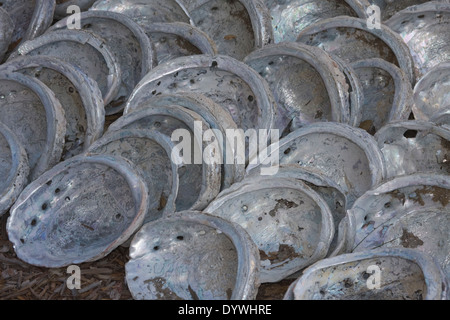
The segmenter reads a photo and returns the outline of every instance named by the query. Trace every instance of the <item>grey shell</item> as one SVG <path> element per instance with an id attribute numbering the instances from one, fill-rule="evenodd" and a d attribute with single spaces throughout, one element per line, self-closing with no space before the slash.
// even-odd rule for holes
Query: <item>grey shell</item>
<path id="1" fill-rule="evenodd" d="M 443 125 L 447 126 L 448 130 L 450 130 L 450 108 L 447 108 L 441 112 L 434 115 L 431 121 L 439 125 Z"/>
<path id="2" fill-rule="evenodd" d="M 286 294 L 285 299 L 300 300 L 427 300 L 448 300 L 448 283 L 442 271 L 433 259 L 427 255 L 411 249 L 378 249 L 369 251 L 342 255 L 320 261 L 304 271 L 303 275 L 292 285 Z M 375 281 L 371 278 L 377 270 L 381 270 L 380 289 L 371 290 L 368 285 L 369 281 Z"/>
<path id="3" fill-rule="evenodd" d="M 353 250 L 365 236 L 375 228 L 378 228 L 382 223 L 390 220 L 393 216 L 407 212 L 417 208 L 425 209 L 430 207 L 437 208 L 448 208 L 448 189 L 450 189 L 450 183 L 446 175 L 420 174 L 413 174 L 394 178 L 382 183 L 373 189 L 368 191 L 357 200 L 353 206 L 348 212 L 350 219 L 350 225 L 352 229 L 349 235 L 349 242 Z"/>
<path id="4" fill-rule="evenodd" d="M 85 11 L 89 9 L 94 3 L 97 0 L 67 0 L 63 1 L 58 1 L 62 3 L 57 3 L 55 9 L 54 17 L 58 19 L 61 19 L 69 15 L 73 14 L 73 10 L 69 10 L 73 6 L 78 6 L 80 10 L 81 11 Z"/>
<path id="5" fill-rule="evenodd" d="M 97 0 L 89 10 L 109 11 L 122 13 L 128 16 L 143 27 L 151 23 L 158 22 L 177 22 L 175 21 L 190 23 L 190 18 L 185 9 L 179 2 L 178 0 L 148 0 L 144 1 L 140 0 Z"/>
<path id="6" fill-rule="evenodd" d="M 362 106 L 364 103 L 364 94 L 363 87 L 356 72 L 351 65 L 351 64 L 346 62 L 335 54 L 329 53 L 329 54 L 343 72 L 346 78 L 346 81 L 349 87 L 349 92 L 350 96 L 349 100 L 350 116 L 350 120 L 349 124 L 355 127 L 359 127 L 362 117 Z"/>
<path id="7" fill-rule="evenodd" d="M 221 167 L 219 163 L 211 161 L 210 154 L 205 152 L 202 158 L 198 159 L 199 148 L 203 151 L 206 146 L 201 133 L 210 129 L 209 126 L 199 114 L 188 109 L 178 106 L 167 106 L 163 107 L 158 107 L 146 108 L 129 113 L 119 119 L 109 127 L 108 132 L 112 132 L 122 129 L 150 129 L 159 131 L 174 141 L 180 138 L 174 136 L 177 130 L 187 130 L 182 133 L 189 134 L 192 142 L 194 146 L 191 150 L 192 155 L 185 155 L 182 159 L 184 165 L 180 174 L 180 181 L 178 195 L 176 205 L 178 211 L 187 210 L 202 210 L 213 200 L 220 191 L 221 181 Z M 198 129 L 195 122 L 201 125 Z M 174 157 L 170 159 L 174 162 Z"/>
<path id="8" fill-rule="evenodd" d="M 338 17 L 322 20 L 312 25 L 302 31 L 298 36 L 297 41 L 310 45 L 319 46 L 326 51 L 334 54 L 350 64 L 363 58 L 381 58 L 396 65 L 406 73 L 411 83 L 415 84 L 415 79 L 413 71 L 414 65 L 413 59 L 407 46 L 399 35 L 384 25 L 382 24 L 380 29 L 370 29 L 364 19 L 349 17 Z"/>
<path id="9" fill-rule="evenodd" d="M 219 130 L 222 137 L 227 137 L 227 130 L 234 130 L 238 129 L 236 124 L 227 110 L 205 96 L 200 94 L 190 93 L 184 93 L 182 94 L 174 94 L 170 95 L 164 94 L 156 96 L 148 96 L 148 100 L 140 100 L 138 105 L 128 105 L 128 108 L 123 112 L 126 114 L 143 108 L 160 107 L 175 105 L 186 108 L 199 114 L 209 125 L 214 130 Z M 220 146 L 224 162 L 222 169 L 223 176 L 221 189 L 226 189 L 234 183 L 242 180 L 245 172 L 245 163 L 240 163 L 234 143 L 231 139 L 225 138 L 223 142 Z M 233 161 L 227 161 L 230 157 Z"/>
<path id="10" fill-rule="evenodd" d="M 241 60 L 256 48 L 260 48 L 273 42 L 273 35 L 270 14 L 263 0 L 240 0 L 234 1 L 212 0 L 179 0 L 184 3 L 192 19 L 192 23 L 197 27 L 209 35 L 212 40 L 216 43 L 219 53 L 225 55 Z"/>
<path id="11" fill-rule="evenodd" d="M 10 45 L 14 30 L 14 23 L 7 12 L 2 8 L 0 6 L 0 62 L 3 61 L 5 55 Z"/>
<path id="12" fill-rule="evenodd" d="M 178 194 L 179 182 L 179 171 L 182 169 L 172 161 L 172 151 L 175 145 L 168 137 L 154 130 L 136 129 L 124 129 L 110 132 L 94 143 L 86 153 L 90 155 L 95 154 L 105 154 L 124 157 L 132 162 L 141 169 L 146 184 L 148 188 L 149 206 L 147 214 L 144 220 L 144 223 L 160 218 L 165 211 L 170 213 L 175 211 L 175 200 Z"/>
<path id="13" fill-rule="evenodd" d="M 450 109 L 450 62 L 443 62 L 434 67 L 424 75 L 416 85 L 414 89 L 414 103 L 413 110 L 415 119 L 429 121 L 434 118 L 439 114 L 443 113 Z"/>
<path id="14" fill-rule="evenodd" d="M 280 140 L 277 144 L 270 146 L 269 151 L 265 151 L 256 166 L 263 168 L 269 165 L 264 157 L 267 154 L 278 155 L 280 164 L 298 164 L 303 167 L 316 168 L 338 185 L 347 197 L 349 208 L 359 196 L 382 181 L 386 175 L 386 167 L 383 155 L 373 137 L 363 130 L 339 123 L 325 122 L 320 122 L 297 130 Z M 247 170 L 251 170 L 256 165 L 249 165 Z"/>
<path id="15" fill-rule="evenodd" d="M 248 129 L 273 129 L 275 119 L 277 115 L 275 102 L 266 81 L 255 71 L 245 64 L 231 57 L 221 56 L 196 55 L 174 59 L 160 65 L 154 69 L 139 83 L 128 101 L 126 106 L 140 104 L 140 100 L 147 99 L 151 95 L 191 92 L 204 94 L 220 105 L 228 109 L 239 128 Z"/>
<path id="16" fill-rule="evenodd" d="M 135 87 L 139 82 L 156 64 L 156 54 L 152 44 L 142 28 L 130 18 L 126 15 L 114 12 L 104 11 L 88 11 L 80 14 L 80 27 L 85 31 L 92 33 L 101 38 L 114 56 L 120 67 L 122 74 L 120 89 L 110 104 L 106 106 L 106 115 L 117 114 L 123 110 L 125 102 Z M 70 16 L 58 22 L 48 29 L 46 33 L 68 28 Z"/>
<path id="17" fill-rule="evenodd" d="M 430 2 L 430 0 L 397 0 L 393 1 L 389 0 L 370 0 L 370 4 L 376 5 L 380 8 L 381 18 L 382 22 L 384 22 L 400 11 L 408 8 L 412 6 L 418 5 L 423 3 Z M 448 2 L 448 0 L 438 0 L 437 2 Z"/>
<path id="18" fill-rule="evenodd" d="M 444 209 L 428 208 L 426 209 L 414 209 L 406 213 L 397 216 L 391 219 L 389 223 L 371 233 L 355 248 L 354 252 L 366 251 L 376 248 L 412 248 L 432 256 L 439 264 L 443 270 L 447 278 L 450 276 L 450 246 L 448 240 L 450 222 L 449 217 L 449 209 Z"/>
<path id="19" fill-rule="evenodd" d="M 450 183 L 447 175 L 415 174 L 408 176 L 403 176 L 388 181 L 369 191 L 357 200 L 352 209 L 348 211 L 349 221 L 348 243 L 354 251 L 368 250 L 377 247 L 399 247 L 412 248 L 432 255 L 440 262 L 443 269 L 448 276 L 450 270 L 448 252 L 448 218 L 449 206 Z"/>
<path id="20" fill-rule="evenodd" d="M 272 25 L 274 32 L 274 39 L 276 43 L 287 41 L 295 41 L 299 33 L 305 28 L 321 20 L 338 16 L 348 16 L 366 18 L 365 8 L 370 4 L 367 0 L 347 0 L 343 1 L 329 0 L 320 0 L 316 1 L 304 0 L 287 0 L 283 1 L 275 0 L 263 0 L 269 9 L 272 17 Z"/>
<path id="21" fill-rule="evenodd" d="M 12 20 L 14 29 L 13 35 L 11 40 L 13 44 L 16 43 L 21 43 L 35 38 L 42 34 L 52 24 L 55 7 L 55 0 L 36 0 L 32 1 L 28 0 L 2 0 L 2 9 L 8 12 Z"/>
<path id="22" fill-rule="evenodd" d="M 299 180 L 273 177 L 263 177 L 256 176 L 247 178 L 224 191 L 206 208 L 205 212 L 239 224 L 246 230 L 259 248 L 261 263 L 261 272 L 260 279 L 261 283 L 270 282 L 277 282 L 324 258 L 327 254 L 334 235 L 333 217 L 327 204 L 319 194 Z"/>
<path id="23" fill-rule="evenodd" d="M 216 55 L 218 53 L 216 45 L 212 39 L 207 34 L 195 27 L 186 23 L 179 22 L 161 23 L 152 23 L 144 26 L 144 30 L 154 45 L 158 63 L 160 64 L 178 57 L 200 54 Z"/>
<path id="24" fill-rule="evenodd" d="M 147 211 L 148 203 L 147 188 L 142 179 L 142 174 L 129 162 L 121 157 L 99 156 L 77 156 L 55 166 L 26 187 L 11 210 L 7 225 L 8 234 L 17 255 L 21 260 L 33 265 L 54 268 L 101 259 L 129 238 L 142 224 Z"/>
<path id="25" fill-rule="evenodd" d="M 259 285 L 259 255 L 256 246 L 245 231 L 240 226 L 222 219 L 199 212 L 179 212 L 143 226 L 133 239 L 130 249 L 130 260 L 125 266 L 127 284 L 134 298 L 141 300 L 171 300 L 175 299 L 194 300 L 211 300 L 215 299 L 224 300 L 252 300 L 256 298 Z"/>
<path id="26" fill-rule="evenodd" d="M 433 67 L 450 59 L 450 52 L 448 46 L 450 39 L 450 34 L 448 31 L 448 26 L 450 19 L 450 3 L 443 3 L 431 1 L 420 5 L 409 7 L 399 12 L 385 22 L 388 27 L 400 35 L 409 48 L 414 62 L 416 80 L 418 81 Z"/>
<path id="27" fill-rule="evenodd" d="M 20 142 L 27 152 L 29 164 L 31 171 L 30 179 L 34 180 L 41 174 L 59 162 L 62 154 L 66 129 L 66 122 L 63 108 L 51 90 L 40 81 L 31 77 L 19 73 L 0 71 L 0 78 L 1 87 L 0 98 L 0 121 L 4 123 L 8 128 L 12 130 Z"/>
<path id="28" fill-rule="evenodd" d="M 0 123 L 0 176 L 2 180 L 0 184 L 0 217 L 8 211 L 8 210 L 14 203 L 28 182 L 29 168 L 27 155 L 25 150 L 18 139 L 10 129 L 2 123 Z"/>
<path id="29" fill-rule="evenodd" d="M 324 51 L 318 48 L 298 43 L 283 43 L 274 45 L 269 45 L 253 52 L 243 61 L 261 74 L 268 83 L 278 106 L 277 128 L 281 130 L 293 131 L 303 125 L 319 121 L 330 121 L 350 123 L 350 99 L 349 88 L 343 70 L 338 67 L 333 59 Z"/>
<path id="30" fill-rule="evenodd" d="M 107 105 L 115 99 L 120 89 L 120 81 L 122 74 L 120 66 L 112 52 L 104 42 L 104 40 L 93 34 L 82 30 L 57 30 L 45 34 L 33 40 L 28 41 L 22 44 L 10 58 L 10 60 L 21 55 L 47 55 L 57 57 L 79 68 L 92 79 L 96 81 L 102 93 L 104 104 Z"/>
<path id="31" fill-rule="evenodd" d="M 300 180 L 310 187 L 322 197 L 326 202 L 330 210 L 333 217 L 334 231 L 334 237 L 328 252 L 328 256 L 334 256 L 349 251 L 345 245 L 346 235 L 347 230 L 344 226 L 346 215 L 346 197 L 340 187 L 331 179 L 319 171 L 312 168 L 301 167 L 301 166 L 294 164 L 289 165 L 281 165 L 279 168 L 277 173 L 272 176 L 276 178 L 293 179 Z M 257 167 L 248 172 L 247 177 L 252 177 L 256 178 L 259 174 L 259 168 Z"/>
<path id="32" fill-rule="evenodd" d="M 404 121 L 402 122 L 394 122 L 383 127 L 375 136 L 379 146 L 386 160 L 387 174 L 387 178 L 416 173 L 450 174 L 450 129 L 443 126 L 436 126 L 434 123 L 422 121 Z"/>
<path id="33" fill-rule="evenodd" d="M 62 158 L 64 160 L 81 153 L 85 150 L 96 140 L 102 136 L 105 120 L 105 114 L 102 96 L 97 84 L 85 74 L 71 64 L 57 58 L 49 56 L 25 56 L 13 60 L 1 66 L 7 70 L 22 73 L 33 77 L 43 82 L 53 92 L 63 108 L 67 124 L 64 147 Z"/>
<path id="34" fill-rule="evenodd" d="M 364 91 L 364 97 L 365 101 L 362 105 L 362 115 L 360 127 L 366 129 L 369 133 L 373 134 L 386 124 L 392 121 L 408 120 L 413 106 L 413 93 L 410 81 L 408 79 L 405 72 L 393 64 L 378 58 L 359 60 L 351 65 L 357 73 Z"/>

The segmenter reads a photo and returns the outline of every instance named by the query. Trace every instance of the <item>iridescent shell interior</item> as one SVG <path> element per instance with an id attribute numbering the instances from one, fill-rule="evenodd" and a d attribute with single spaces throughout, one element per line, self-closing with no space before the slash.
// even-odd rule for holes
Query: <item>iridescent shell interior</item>
<path id="1" fill-rule="evenodd" d="M 182 221 L 162 221 L 150 225 L 146 225 L 136 237 L 130 249 L 131 260 L 126 264 L 127 282 L 134 298 L 140 300 L 144 299 L 159 300 L 177 300 L 181 299 L 190 300 L 227 300 L 231 298 L 237 276 L 237 250 L 230 238 L 221 231 L 200 223 Z"/>
<path id="2" fill-rule="evenodd" d="M 139 195 L 135 190 L 139 182 L 136 176 L 135 186 L 129 184 L 128 177 L 107 163 L 97 160 L 85 161 L 81 158 L 76 157 L 68 164 L 54 168 L 24 191 L 27 196 L 19 200 L 12 209 L 13 213 L 8 222 L 8 231 L 10 239 L 14 243 L 16 252 L 19 257 L 31 264 L 48 267 L 58 267 L 101 258 L 127 239 L 122 239 L 126 233 L 130 234 L 130 228 L 135 229 L 139 226 L 138 222 L 142 220 L 142 198 L 143 194 Z"/>
<path id="3" fill-rule="evenodd" d="M 399 257 L 374 257 L 350 262 L 346 262 L 316 270 L 310 274 L 306 280 L 311 279 L 307 286 L 302 288 L 302 298 L 314 300 L 423 300 L 427 293 L 427 286 L 423 272 L 419 266 L 410 260 Z M 382 273 L 380 288 L 376 290 L 371 290 L 367 284 L 368 280 L 373 274 L 367 272 L 371 266 L 379 267 Z"/>

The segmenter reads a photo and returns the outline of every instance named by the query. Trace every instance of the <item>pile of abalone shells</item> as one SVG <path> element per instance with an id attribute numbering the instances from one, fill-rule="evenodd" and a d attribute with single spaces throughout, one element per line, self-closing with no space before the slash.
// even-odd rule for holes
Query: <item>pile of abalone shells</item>
<path id="1" fill-rule="evenodd" d="M 0 151 L 0 215 L 9 214 L 6 231 L 18 257 L 30 265 L 55 268 L 101 259 L 119 246 L 129 247 L 130 259 L 125 268 L 127 285 L 135 299 L 255 299 L 260 284 L 295 278 L 284 299 L 449 299 L 450 268 L 450 1 L 386 0 L 103 0 L 94 1 L 4 0 L 0 9 Z M 105 125 L 111 117 L 117 120 Z"/>

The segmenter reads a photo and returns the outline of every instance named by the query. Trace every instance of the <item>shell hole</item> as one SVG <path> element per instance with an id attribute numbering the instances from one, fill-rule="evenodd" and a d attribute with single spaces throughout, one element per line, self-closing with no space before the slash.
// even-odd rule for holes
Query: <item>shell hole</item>
<path id="1" fill-rule="evenodd" d="M 404 137 L 408 139 L 412 139 L 417 137 L 418 131 L 416 130 L 408 130 L 404 133 Z"/>

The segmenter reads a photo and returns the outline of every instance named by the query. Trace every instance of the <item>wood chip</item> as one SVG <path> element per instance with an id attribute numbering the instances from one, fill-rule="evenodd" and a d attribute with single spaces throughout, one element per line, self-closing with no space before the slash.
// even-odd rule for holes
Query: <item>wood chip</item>
<path id="1" fill-rule="evenodd" d="M 79 290 L 78 289 L 78 293 L 80 293 L 80 294 L 88 291 L 101 285 L 102 283 L 102 281 L 97 281 L 97 282 L 90 284 L 90 285 Z"/>
<path id="2" fill-rule="evenodd" d="M 20 266 L 24 268 L 28 268 L 29 266 L 29 265 L 17 259 L 13 258 L 8 258 L 6 257 L 2 254 L 0 254 L 0 262 L 2 262 L 8 264 L 16 265 Z"/>

